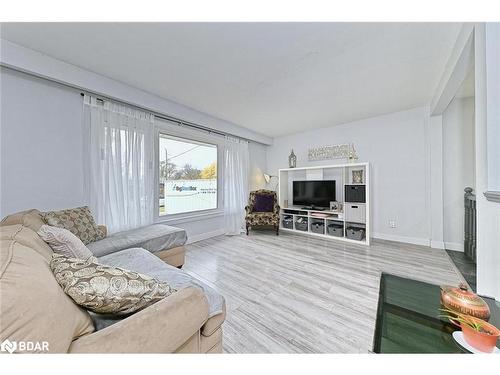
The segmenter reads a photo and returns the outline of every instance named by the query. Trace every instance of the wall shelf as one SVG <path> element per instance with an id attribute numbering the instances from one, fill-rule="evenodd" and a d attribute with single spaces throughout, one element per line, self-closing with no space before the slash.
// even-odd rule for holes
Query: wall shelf
<path id="1" fill-rule="evenodd" d="M 371 227 L 370 222 L 370 163 L 352 163 L 348 164 L 280 169 L 278 175 L 278 198 L 281 209 L 280 214 L 280 230 L 345 242 L 366 245 L 370 244 Z M 326 210 L 319 210 L 305 209 L 299 206 L 293 206 L 293 181 L 303 180 L 336 180 L 336 201 L 342 204 L 342 212 L 337 212 Z M 345 185 L 365 186 L 365 202 L 349 202 L 344 199 Z M 352 170 L 363 170 L 363 183 L 352 183 Z M 296 224 L 299 218 L 307 219 L 307 226 L 305 230 L 297 229 Z M 365 235 L 360 239 L 354 239 L 353 237 L 362 233 Z M 288 217 L 287 226 L 283 222 Z M 336 226 L 329 229 L 329 225 Z M 321 223 L 314 226 L 313 223 Z"/>

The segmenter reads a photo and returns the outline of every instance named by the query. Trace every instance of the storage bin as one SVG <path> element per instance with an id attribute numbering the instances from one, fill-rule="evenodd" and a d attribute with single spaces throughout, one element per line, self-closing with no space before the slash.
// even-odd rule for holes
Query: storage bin
<path id="1" fill-rule="evenodd" d="M 364 240 L 365 237 L 366 227 L 364 226 L 353 224 L 348 224 L 346 228 L 346 237 L 353 240 L 357 240 L 359 241 Z"/>
<path id="2" fill-rule="evenodd" d="M 344 198 L 345 202 L 358 203 L 366 203 L 366 189 L 365 185 L 345 185 Z"/>
<path id="3" fill-rule="evenodd" d="M 327 225 L 327 234 L 330 235 L 338 237 L 344 237 L 343 224 L 344 223 L 338 222 L 334 222 Z"/>
<path id="4" fill-rule="evenodd" d="M 322 220 L 313 220 L 315 219 L 311 220 L 311 231 L 315 233 L 322 234 L 324 234 L 324 221 Z"/>
<path id="5" fill-rule="evenodd" d="M 303 231 L 308 231 L 308 218 L 306 217 L 300 217 L 296 219 L 295 224 L 295 229 Z"/>
<path id="6" fill-rule="evenodd" d="M 345 220 L 349 222 L 360 223 L 366 223 L 366 204 L 362 203 L 346 203 L 345 206 Z"/>
<path id="7" fill-rule="evenodd" d="M 293 229 L 293 216 L 283 216 L 282 223 L 282 227 L 285 228 L 289 229 Z"/>

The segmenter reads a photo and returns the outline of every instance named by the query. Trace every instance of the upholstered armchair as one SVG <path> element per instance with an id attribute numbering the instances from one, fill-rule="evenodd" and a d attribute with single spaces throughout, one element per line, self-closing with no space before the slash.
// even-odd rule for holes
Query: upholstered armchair
<path id="1" fill-rule="evenodd" d="M 249 234 L 249 228 L 256 226 L 272 225 L 275 229 L 278 236 L 279 234 L 279 225 L 280 215 L 279 217 L 280 207 L 278 203 L 276 192 L 269 190 L 261 189 L 259 190 L 250 192 L 248 205 L 245 207 L 246 215 L 245 219 L 246 225 L 246 233 Z"/>

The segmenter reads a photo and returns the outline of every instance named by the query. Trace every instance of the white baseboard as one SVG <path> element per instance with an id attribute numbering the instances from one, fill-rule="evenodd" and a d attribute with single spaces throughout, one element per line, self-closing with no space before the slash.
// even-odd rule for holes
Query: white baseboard
<path id="1" fill-rule="evenodd" d="M 222 235 L 224 234 L 224 229 L 218 229 L 218 230 L 207 232 L 192 236 L 188 236 L 188 239 L 186 243 L 188 244 L 196 242 L 210 238 Z"/>
<path id="2" fill-rule="evenodd" d="M 378 233 L 373 233 L 372 236 L 374 238 L 385 240 L 400 242 L 430 247 L 431 243 L 429 239 L 394 235 L 393 235 Z"/>
<path id="3" fill-rule="evenodd" d="M 464 244 L 462 243 L 449 242 L 445 242 L 445 249 L 450 250 L 459 251 L 463 252 L 464 250 Z"/>
<path id="4" fill-rule="evenodd" d="M 432 240 L 430 241 L 430 245 L 432 248 L 441 249 L 445 249 L 445 243 L 443 241 L 439 241 Z"/>
<path id="5" fill-rule="evenodd" d="M 393 241 L 412 244 L 440 249 L 445 249 L 457 251 L 464 251 L 463 244 L 457 243 L 430 240 L 423 238 L 411 237 L 405 236 L 393 235 L 378 233 L 373 233 L 372 237 L 377 239 Z M 224 234 L 224 229 L 219 229 L 214 231 L 202 233 L 197 235 L 188 237 L 187 244 L 193 243 L 210 238 L 222 235 Z"/>
<path id="6" fill-rule="evenodd" d="M 385 234 L 379 233 L 375 233 L 371 236 L 374 238 L 385 240 L 407 243 L 425 246 L 437 249 L 444 249 L 464 252 L 464 247 L 463 243 L 447 242 L 431 240 L 420 238 L 411 237 L 395 235 Z"/>

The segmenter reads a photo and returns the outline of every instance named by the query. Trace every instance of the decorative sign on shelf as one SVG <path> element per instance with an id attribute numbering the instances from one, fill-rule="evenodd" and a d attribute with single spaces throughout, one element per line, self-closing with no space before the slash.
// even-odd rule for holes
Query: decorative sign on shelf
<path id="1" fill-rule="evenodd" d="M 351 160 L 357 159 L 356 152 L 354 148 L 354 144 L 342 144 L 312 148 L 309 149 L 308 154 L 308 161 L 315 161 L 332 159 L 347 158 Z"/>

